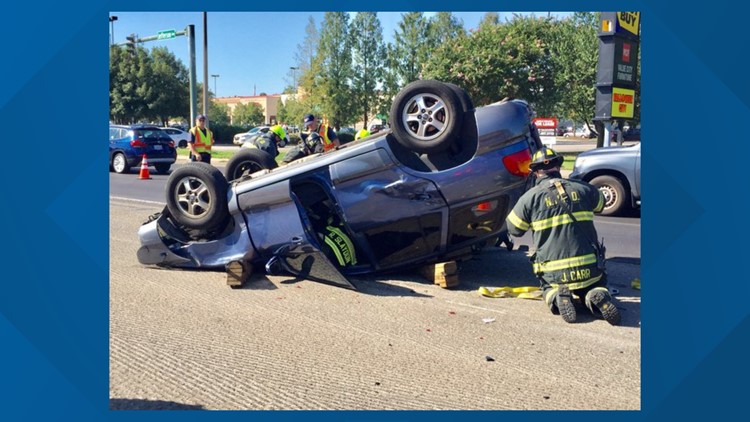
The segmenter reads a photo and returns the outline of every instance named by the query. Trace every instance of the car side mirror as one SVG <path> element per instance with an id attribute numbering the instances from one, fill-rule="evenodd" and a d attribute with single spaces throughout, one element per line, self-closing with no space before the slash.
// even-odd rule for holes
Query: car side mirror
<path id="1" fill-rule="evenodd" d="M 178 142 L 178 148 L 187 148 L 187 141 L 183 139 Z"/>

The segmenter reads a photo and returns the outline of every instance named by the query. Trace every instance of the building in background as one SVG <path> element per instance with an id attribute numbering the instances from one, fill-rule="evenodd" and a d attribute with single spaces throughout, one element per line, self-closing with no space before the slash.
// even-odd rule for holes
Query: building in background
<path id="1" fill-rule="evenodd" d="M 228 106 L 230 115 L 230 123 L 233 124 L 232 117 L 235 107 L 240 104 L 246 104 L 255 103 L 260 105 L 264 111 L 265 125 L 277 124 L 277 117 L 280 103 L 282 99 L 282 95 L 274 94 L 272 95 L 246 96 L 220 97 L 213 100 L 217 102 Z"/>

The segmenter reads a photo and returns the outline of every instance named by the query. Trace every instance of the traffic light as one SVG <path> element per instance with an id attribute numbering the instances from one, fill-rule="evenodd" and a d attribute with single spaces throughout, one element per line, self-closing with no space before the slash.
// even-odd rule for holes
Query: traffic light
<path id="1" fill-rule="evenodd" d="M 136 53 L 136 37 L 134 34 L 130 34 L 132 35 L 126 37 L 126 46 L 131 55 L 135 57 Z"/>

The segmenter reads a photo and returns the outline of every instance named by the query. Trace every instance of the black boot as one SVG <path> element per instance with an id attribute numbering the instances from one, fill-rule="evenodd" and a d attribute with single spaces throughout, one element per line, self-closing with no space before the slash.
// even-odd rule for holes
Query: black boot
<path id="1" fill-rule="evenodd" d="M 577 317 L 576 310 L 573 302 L 572 295 L 566 285 L 561 284 L 558 288 L 556 299 L 556 304 L 561 316 L 562 316 L 563 320 L 569 323 L 574 323 Z"/>
<path id="2" fill-rule="evenodd" d="M 610 299 L 609 294 L 602 289 L 597 288 L 591 291 L 587 294 L 586 301 L 591 304 L 590 308 L 593 310 L 596 309 L 606 321 L 612 325 L 618 325 L 621 321 L 621 316 L 618 309 Z"/>

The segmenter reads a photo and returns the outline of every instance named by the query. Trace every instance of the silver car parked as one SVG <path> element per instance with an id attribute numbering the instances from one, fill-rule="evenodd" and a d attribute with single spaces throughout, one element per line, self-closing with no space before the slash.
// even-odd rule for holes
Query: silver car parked
<path id="1" fill-rule="evenodd" d="M 575 162 L 573 171 L 569 178 L 586 181 L 597 187 L 603 193 L 605 200 L 605 205 L 601 215 L 620 215 L 631 209 L 640 208 L 641 198 L 640 180 L 641 154 L 641 143 L 629 146 L 600 148 L 592 150 L 579 154 Z"/>

